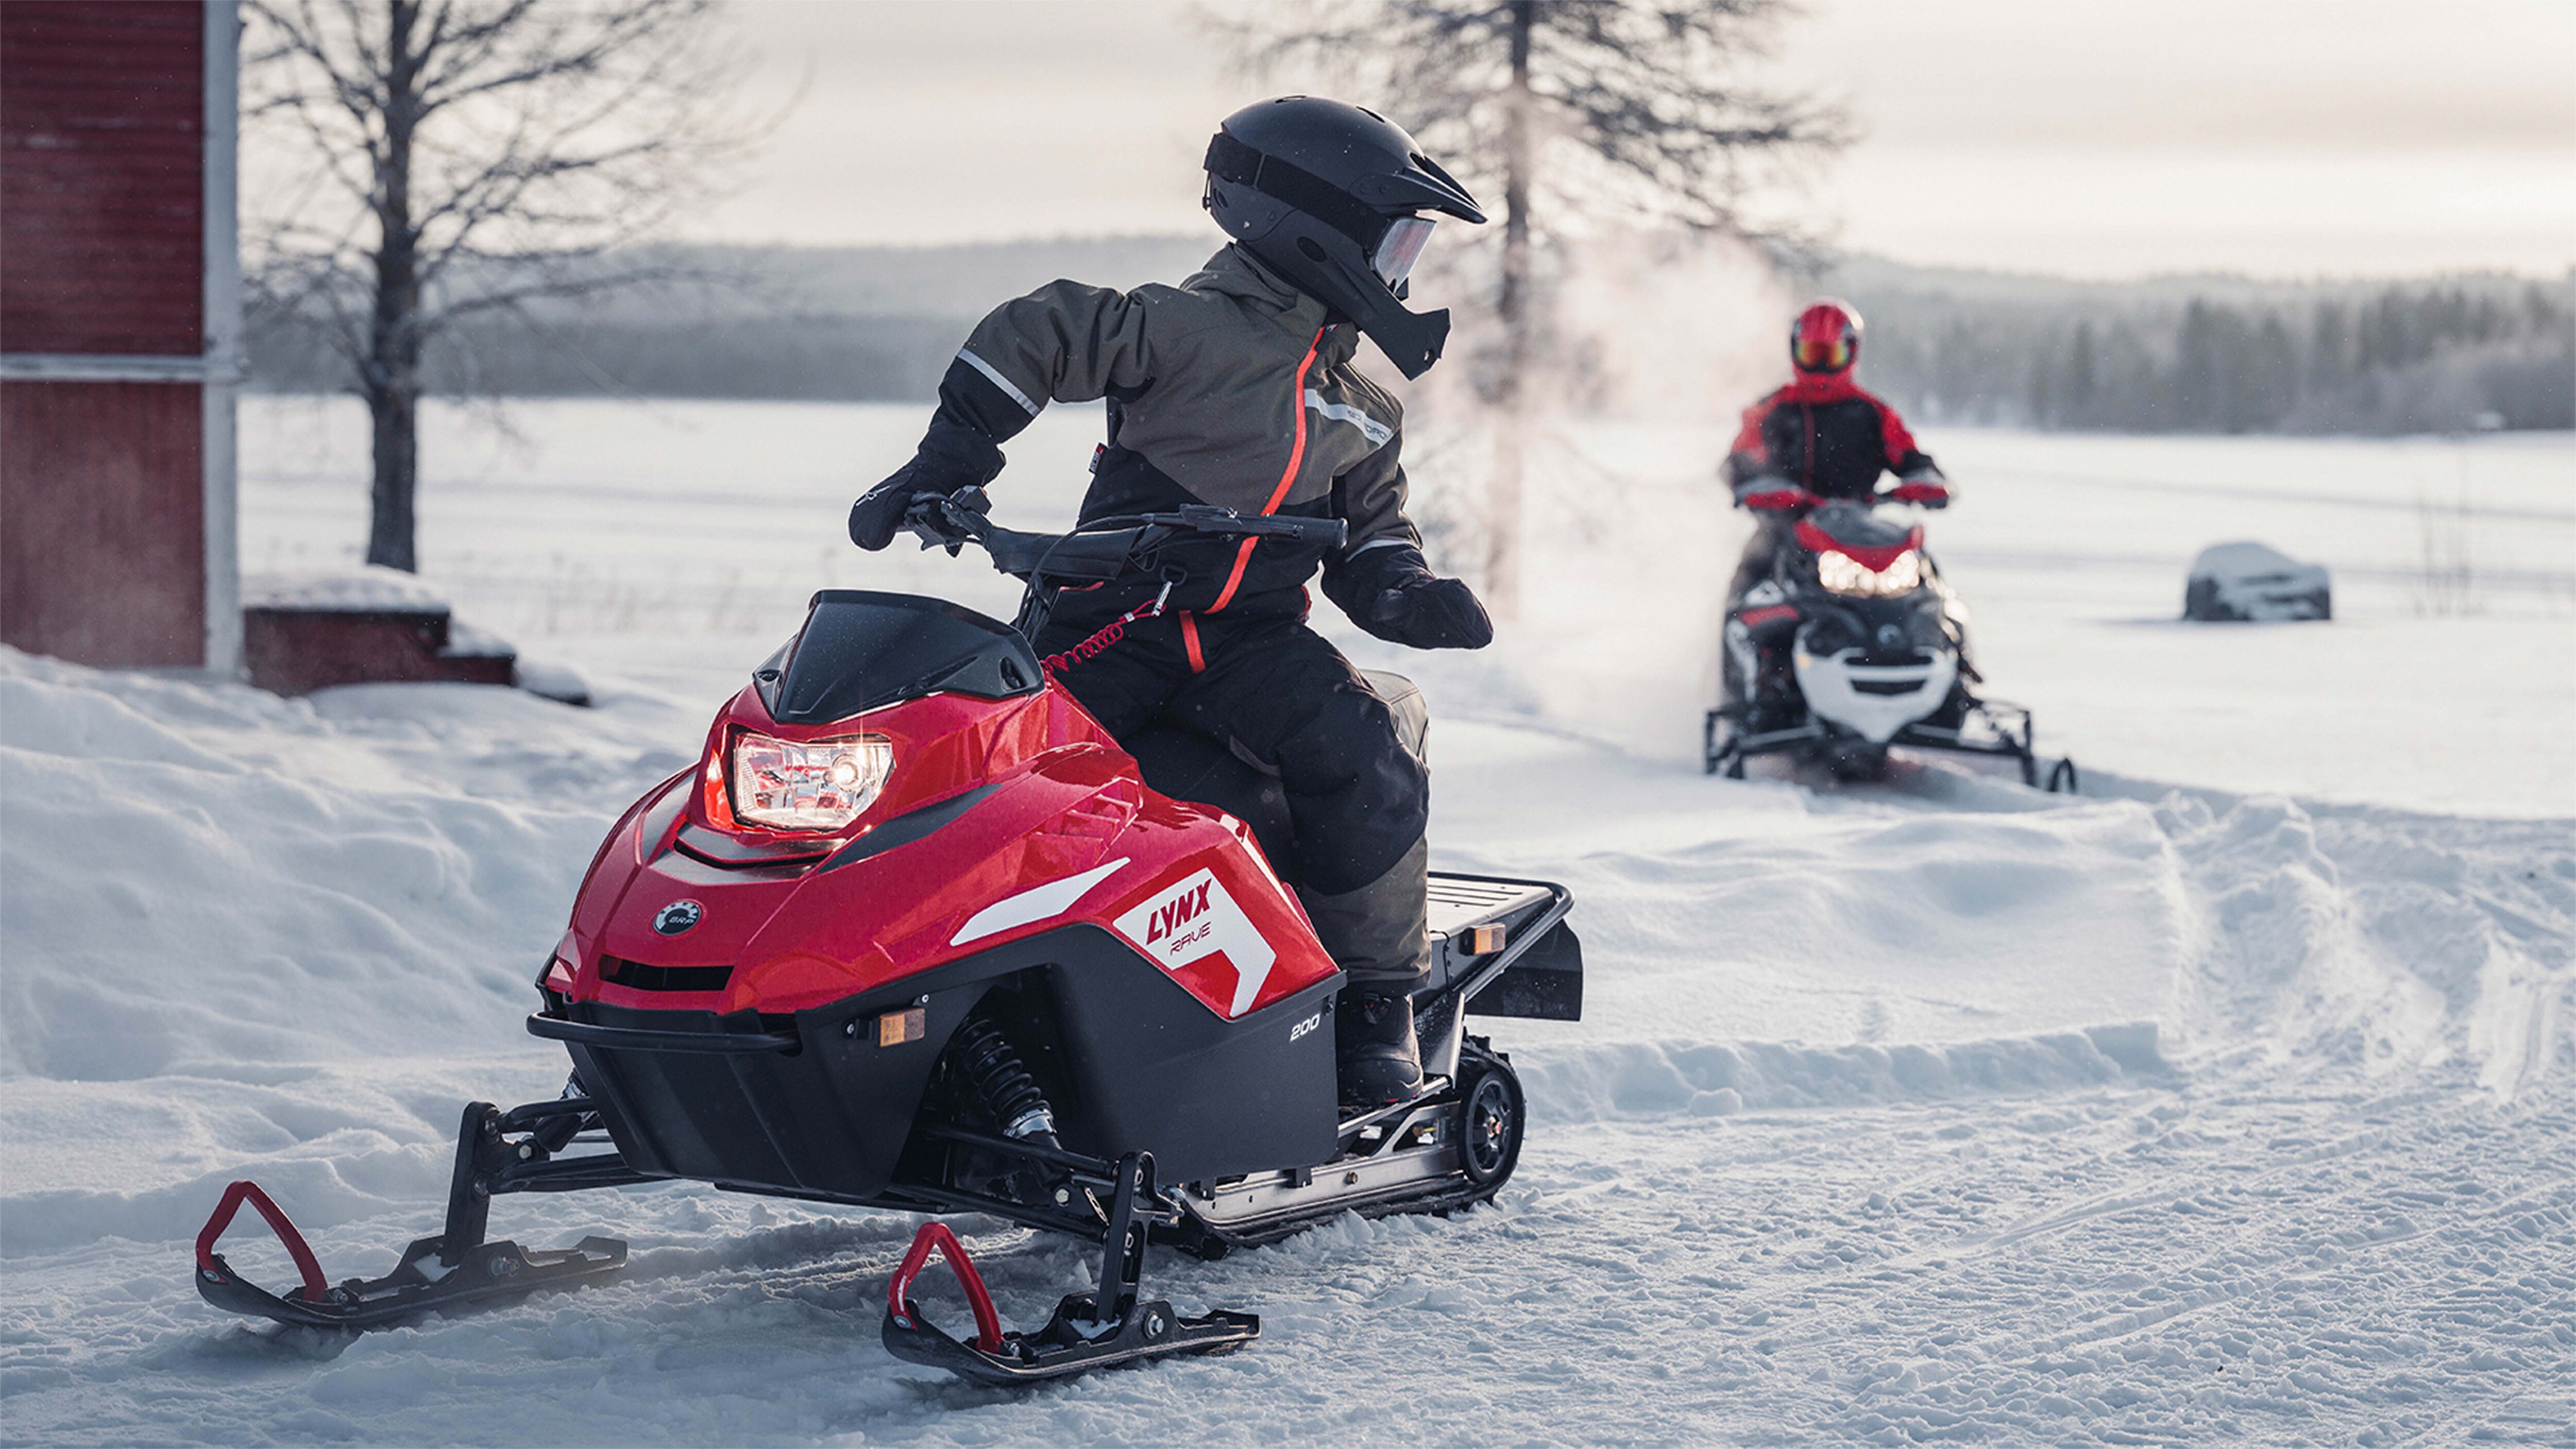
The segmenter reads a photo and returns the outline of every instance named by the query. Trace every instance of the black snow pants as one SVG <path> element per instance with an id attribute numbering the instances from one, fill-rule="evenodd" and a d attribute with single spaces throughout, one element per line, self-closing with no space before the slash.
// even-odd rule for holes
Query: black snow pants
<path id="1" fill-rule="evenodd" d="M 1766 513 L 1756 515 L 1756 526 L 1746 545 L 1725 596 L 1727 609 L 1731 613 L 1747 591 L 1773 574 L 1781 549 L 1791 541 L 1795 525 L 1784 514 Z"/>
<path id="2" fill-rule="evenodd" d="M 1058 680 L 1112 735 L 1122 740 L 1159 725 L 1174 725 L 1204 737 L 1280 781 L 1295 837 L 1295 868 L 1287 870 L 1324 946 L 1357 987 L 1391 993 L 1412 988 L 1426 969 L 1427 772 L 1401 741 L 1391 711 L 1340 653 L 1296 618 L 1170 614 L 1131 623 L 1117 642 L 1060 670 Z M 1034 645 L 1042 656 L 1069 650 L 1091 633 L 1086 625 L 1061 619 L 1040 630 Z"/>
<path id="3" fill-rule="evenodd" d="M 1780 514 L 1757 514 L 1755 527 L 1725 593 L 1725 615 L 1731 619 L 1749 590 L 1772 576 L 1781 550 L 1789 545 L 1795 524 Z M 1749 681 L 1742 661 L 1727 659 L 1720 664 L 1721 709 L 1740 712 L 1745 705 Z M 1758 676 L 1785 671 L 1785 660 L 1773 657 L 1769 651 L 1757 649 L 1751 671 Z"/>

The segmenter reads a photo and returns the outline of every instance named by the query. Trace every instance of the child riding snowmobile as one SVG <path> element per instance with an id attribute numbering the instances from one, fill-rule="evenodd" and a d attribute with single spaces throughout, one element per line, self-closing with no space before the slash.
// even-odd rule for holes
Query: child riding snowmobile
<path id="1" fill-rule="evenodd" d="M 1181 1314 L 1140 1287 L 1149 1242 L 1212 1257 L 1347 1214 L 1449 1213 L 1492 1198 L 1515 1170 L 1528 1113 L 1517 1073 L 1466 1015 L 1580 1019 L 1581 957 L 1565 888 L 1540 881 L 1426 872 L 1420 700 L 1392 676 L 1361 676 L 1301 623 L 1307 576 L 1374 634 L 1423 647 L 1481 647 L 1491 630 L 1465 586 L 1431 576 L 1406 518 L 1395 405 L 1347 366 L 1356 325 L 1413 374 L 1437 357 L 1446 322 L 1396 302 L 1435 209 L 1476 220 L 1472 201 L 1393 126 L 1356 109 L 1296 97 L 1231 116 L 1209 151 L 1209 207 L 1242 240 L 1186 284 L 1120 295 L 1059 283 L 999 310 L 969 339 L 917 458 L 852 508 L 853 540 L 878 549 L 904 529 L 953 551 L 972 544 L 1027 586 L 1017 628 L 934 598 L 846 589 L 818 592 L 803 626 L 716 715 L 699 757 L 632 805 L 591 862 L 525 1028 L 567 1048 L 574 1074 L 556 1099 L 464 1107 L 443 1231 L 412 1243 L 388 1275 L 331 1282 L 280 1206 L 248 1181 L 229 1187 L 197 1240 L 197 1288 L 217 1307 L 319 1329 L 355 1329 L 596 1279 L 625 1265 L 621 1240 L 534 1251 L 488 1236 L 492 1198 L 694 1181 L 733 1191 L 910 1212 L 977 1214 L 1100 1243 L 1098 1287 L 1066 1296 L 1041 1330 L 1007 1334 L 963 1246 L 943 1223 L 924 1223 L 888 1288 L 881 1338 L 892 1355 L 993 1384 L 1028 1383 L 1161 1356 L 1232 1351 L 1260 1332 L 1252 1314 Z M 1079 526 L 1064 535 L 994 526 L 982 487 L 1039 401 L 1108 395 L 1113 429 Z M 217 1249 L 243 1204 L 274 1226 L 303 1280 L 281 1295 L 246 1280 Z M 962 1282 L 978 1324 L 966 1341 L 931 1325 L 909 1291 L 935 1250 Z"/>
<path id="2" fill-rule="evenodd" d="M 1481 224 L 1476 202 L 1400 128 L 1363 109 L 1319 98 L 1286 96 L 1229 115 L 1207 151 L 1204 205 L 1234 240 L 1185 282 L 1122 293 L 1061 280 L 999 307 L 975 327 L 943 380 L 938 409 L 914 458 L 853 505 L 850 535 L 864 549 L 885 548 L 916 504 L 991 482 L 1005 462 L 999 448 L 1049 403 L 1109 399 L 1109 439 L 1096 455 L 1082 521 L 1209 504 L 1249 515 L 1344 519 L 1349 541 L 1333 550 L 1283 536 L 1175 540 L 1146 567 L 1084 588 L 1047 591 L 1020 622 L 1063 686 L 1121 742 L 1173 725 L 1253 764 L 1282 788 L 1294 830 L 1275 861 L 1352 985 L 1337 1005 L 1343 1096 L 1355 1104 L 1403 1101 L 1422 1087 L 1410 996 L 1425 969 L 1427 779 L 1388 706 L 1332 646 L 1305 625 L 1306 583 L 1321 565 L 1324 594 L 1372 635 L 1418 648 L 1482 648 L 1493 636 L 1486 614 L 1464 582 L 1434 576 L 1405 512 L 1401 407 L 1350 363 L 1365 332 L 1410 379 L 1439 358 L 1448 314 L 1406 310 L 1407 276 L 1440 213 Z M 1145 757 L 1149 782 L 1165 784 L 1171 773 Z"/>

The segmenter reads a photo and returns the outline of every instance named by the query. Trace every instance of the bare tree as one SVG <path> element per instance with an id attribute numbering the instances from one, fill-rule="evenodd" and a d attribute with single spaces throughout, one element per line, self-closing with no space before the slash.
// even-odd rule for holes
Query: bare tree
<path id="1" fill-rule="evenodd" d="M 1312 0 L 1287 16 L 1266 9 L 1253 18 L 1214 23 L 1242 63 L 1259 74 L 1319 75 L 1398 118 L 1473 188 L 1502 193 L 1503 224 L 1492 304 L 1502 351 L 1484 392 L 1496 429 L 1487 525 L 1487 601 L 1505 618 L 1518 612 L 1523 450 L 1539 296 L 1538 243 L 1583 219 L 1621 219 L 1773 243 L 1810 241 L 1801 230 L 1757 219 L 1748 203 L 1764 184 L 1846 142 L 1850 127 L 1837 109 L 1812 97 L 1775 91 L 1743 79 L 1751 63 L 1767 57 L 1779 24 L 1794 12 L 1790 0 Z"/>
<path id="2" fill-rule="evenodd" d="M 368 562 L 413 571 L 423 353 L 463 319 L 491 313 L 541 325 L 536 306 L 673 277 L 670 264 L 636 248 L 700 190 L 711 164 L 735 152 L 753 134 L 727 102 L 742 62 L 713 28 L 718 0 L 249 0 L 243 101 L 254 139 L 277 147 L 253 166 L 278 175 L 249 241 L 253 307 L 324 326 L 373 422 L 373 480 Z"/>

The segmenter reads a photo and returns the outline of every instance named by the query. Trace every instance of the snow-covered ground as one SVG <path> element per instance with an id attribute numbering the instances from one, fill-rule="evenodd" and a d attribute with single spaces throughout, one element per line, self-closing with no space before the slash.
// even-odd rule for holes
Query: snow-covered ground
<path id="1" fill-rule="evenodd" d="M 0 1427 L 10 1441 L 735 1442 L 1908 1442 L 2576 1442 L 2576 671 L 2576 442 L 2560 437 L 2383 443 L 2067 438 L 1962 430 L 1925 440 L 1969 491 L 1931 538 L 1976 611 L 1987 672 L 2086 767 L 2087 795 L 2067 800 L 1938 763 L 1865 791 L 1703 778 L 1692 763 L 1716 600 L 1740 527 L 1704 486 L 1718 432 L 1593 424 L 1548 444 L 1527 616 L 1488 654 L 1404 658 L 1434 697 L 1438 863 L 1559 878 L 1575 888 L 1591 977 L 1584 1023 L 1493 1023 L 1529 1080 L 1536 1121 L 1521 1173 L 1496 1206 L 1452 1219 L 1343 1223 L 1213 1265 L 1158 1256 L 1153 1278 L 1177 1300 L 1263 1313 L 1252 1350 L 1001 1396 L 893 1363 L 875 1343 L 876 1303 L 911 1221 L 671 1187 L 498 1203 L 493 1228 L 542 1245 L 603 1231 L 635 1242 L 636 1269 L 613 1285 L 348 1340 L 243 1325 L 197 1301 L 188 1243 L 224 1181 L 256 1176 L 307 1226 L 332 1273 L 376 1272 L 436 1220 L 459 1102 L 550 1094 L 563 1061 L 517 1028 L 588 851 L 627 799 L 689 758 L 707 716 L 825 583 L 911 587 L 1006 611 L 1009 587 L 970 558 L 857 555 L 838 539 L 849 492 L 907 452 L 917 409 L 559 404 L 520 408 L 516 442 L 437 417 L 424 500 L 426 574 L 474 621 L 590 676 L 596 710 L 455 685 L 341 689 L 304 701 L 0 655 Z M 257 571 L 343 565 L 361 532 L 363 433 L 345 407 L 260 401 L 246 413 L 245 566 Z M 2336 569 L 2335 624 L 2192 627 L 2171 623 L 2192 552 L 2250 536 Z M 986 1224 L 969 1235 L 1009 1317 L 1038 1316 L 1085 1271 L 1077 1249 Z M 1065 414 L 1014 446 L 1005 515 L 1062 517 L 1093 420 Z M 227 1249 L 273 1279 L 291 1270 L 247 1229 Z M 2424 563 L 2471 560 L 2465 597 Z"/>

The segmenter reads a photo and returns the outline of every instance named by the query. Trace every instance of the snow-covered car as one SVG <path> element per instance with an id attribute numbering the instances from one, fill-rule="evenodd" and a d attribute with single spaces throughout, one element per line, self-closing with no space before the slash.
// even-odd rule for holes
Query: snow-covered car
<path id="1" fill-rule="evenodd" d="M 2205 621 L 2280 621 L 2327 620 L 2332 619 L 2330 574 L 2322 565 L 2299 562 L 2258 541 L 2236 541 L 2208 546 L 2195 558 L 2188 575 L 2184 608 L 2185 619 Z"/>

